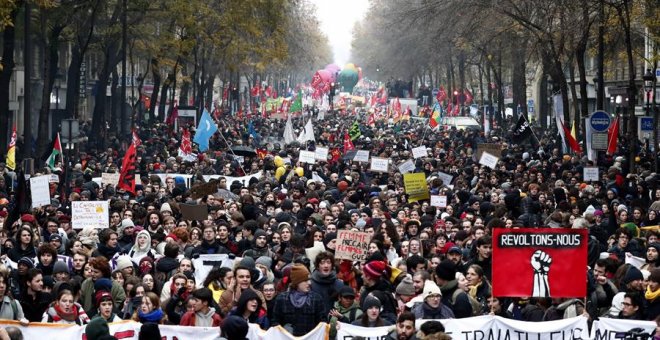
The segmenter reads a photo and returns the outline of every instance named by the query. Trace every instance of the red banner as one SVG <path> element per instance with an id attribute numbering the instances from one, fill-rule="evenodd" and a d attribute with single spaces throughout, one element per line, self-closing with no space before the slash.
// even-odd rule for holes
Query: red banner
<path id="1" fill-rule="evenodd" d="M 510 229 L 494 228 L 493 233 L 493 248 L 492 283 L 494 296 L 509 297 L 550 297 L 554 298 L 563 297 L 582 297 L 586 295 L 587 252 L 588 232 L 583 229 L 557 229 L 545 228 L 533 229 L 529 228 L 517 229 Z"/>
<path id="2" fill-rule="evenodd" d="M 117 187 L 133 194 L 135 194 L 135 187 L 136 157 L 136 153 L 135 144 L 131 143 L 131 144 L 126 153 L 123 160 L 122 165 L 119 181 Z"/>

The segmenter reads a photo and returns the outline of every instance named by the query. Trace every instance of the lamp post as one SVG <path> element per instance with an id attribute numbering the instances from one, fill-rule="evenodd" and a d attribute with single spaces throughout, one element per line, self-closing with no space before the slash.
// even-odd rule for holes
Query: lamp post
<path id="1" fill-rule="evenodd" d="M 650 107 L 650 103 L 651 99 L 650 96 L 652 92 L 654 84 L 655 76 L 648 68 L 646 72 L 642 77 L 644 81 L 644 88 L 646 95 L 646 116 L 651 116 Z M 648 139 L 646 139 L 647 148 L 650 148 Z M 654 120 L 654 126 L 658 123 Z M 651 133 L 655 134 L 655 130 Z"/>
<path id="2" fill-rule="evenodd" d="M 330 112 L 333 112 L 334 110 L 334 105 L 333 101 L 334 101 L 335 88 L 335 84 L 333 81 L 330 86 L 330 91 L 328 95 L 329 102 L 330 106 Z"/>

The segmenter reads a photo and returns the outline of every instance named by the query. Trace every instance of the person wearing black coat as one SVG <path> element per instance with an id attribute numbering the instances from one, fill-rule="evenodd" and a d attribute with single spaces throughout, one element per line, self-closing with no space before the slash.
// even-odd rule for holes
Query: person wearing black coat
<path id="1" fill-rule="evenodd" d="M 191 254 L 193 258 L 197 255 L 206 254 L 229 254 L 230 252 L 216 240 L 216 234 L 215 230 L 212 225 L 206 225 L 203 230 L 203 239 L 200 245 L 199 245 L 193 249 Z"/>
<path id="2" fill-rule="evenodd" d="M 7 255 L 12 261 L 17 262 L 23 257 L 27 257 L 32 259 L 36 257 L 36 250 L 34 246 L 34 234 L 29 226 L 25 225 L 20 228 L 17 233 L 17 239 L 14 247 L 8 251 Z"/>
<path id="3" fill-rule="evenodd" d="M 323 313 L 324 306 L 322 297 L 311 290 L 311 285 L 309 281 L 309 272 L 303 264 L 295 264 L 292 268 L 289 277 L 290 281 L 289 290 L 278 295 L 276 299 L 273 314 L 272 326 L 281 326 L 295 336 L 301 336 L 306 334 L 312 330 L 321 322 L 325 322 L 328 315 Z"/>

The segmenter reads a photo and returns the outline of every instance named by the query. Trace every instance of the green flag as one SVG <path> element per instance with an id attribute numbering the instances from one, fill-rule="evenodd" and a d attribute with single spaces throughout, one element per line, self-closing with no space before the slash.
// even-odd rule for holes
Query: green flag
<path id="1" fill-rule="evenodd" d="M 354 140 L 360 137 L 361 136 L 361 132 L 359 124 L 357 121 L 355 121 L 349 130 L 349 133 L 351 140 Z"/>
<path id="2" fill-rule="evenodd" d="M 303 107 L 302 106 L 302 92 L 299 90 L 295 100 L 293 102 L 291 106 L 289 111 L 293 113 L 294 112 L 302 112 Z"/>

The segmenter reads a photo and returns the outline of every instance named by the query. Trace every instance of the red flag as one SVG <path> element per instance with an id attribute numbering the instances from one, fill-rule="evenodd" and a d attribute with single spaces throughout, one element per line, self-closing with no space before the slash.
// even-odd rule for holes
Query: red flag
<path id="1" fill-rule="evenodd" d="M 257 155 L 259 158 L 260 159 L 264 159 L 268 154 L 268 153 L 267 149 L 263 148 L 257 148 L 256 151 Z"/>
<path id="2" fill-rule="evenodd" d="M 608 142 L 607 153 L 608 155 L 612 155 L 616 152 L 618 139 L 619 127 L 619 117 L 617 117 L 614 122 L 614 124 L 612 124 L 608 130 Z"/>
<path id="3" fill-rule="evenodd" d="M 229 86 L 228 86 L 224 88 L 223 93 L 222 99 L 224 103 L 225 102 L 228 101 L 229 93 Z"/>
<path id="4" fill-rule="evenodd" d="M 376 105 L 376 97 L 377 97 L 376 95 L 372 95 L 370 98 L 370 106 L 373 107 Z"/>
<path id="5" fill-rule="evenodd" d="M 192 147 L 190 134 L 189 130 L 184 128 L 183 131 L 182 135 L 182 139 L 179 151 L 179 153 L 187 154 L 191 154 L 192 152 Z"/>
<path id="6" fill-rule="evenodd" d="M 355 149 L 355 148 L 351 140 L 350 136 L 348 132 L 345 132 L 344 139 L 344 153 L 348 153 L 347 152 Z"/>
<path id="7" fill-rule="evenodd" d="M 471 92 L 468 89 L 464 89 L 465 101 L 465 105 L 469 105 L 473 100 L 473 96 Z"/>
<path id="8" fill-rule="evenodd" d="M 497 264 L 492 266 L 492 280 L 493 296 L 517 297 L 522 296 L 559 298 L 564 297 L 583 297 L 586 293 L 586 277 L 588 233 L 586 229 L 559 229 L 545 228 L 535 229 L 527 228 L 517 229 L 495 228 L 493 232 L 492 253 L 492 263 Z"/>
<path id="9" fill-rule="evenodd" d="M 370 114 L 368 118 L 367 125 L 372 126 L 376 125 L 375 124 L 375 114 L 373 113 L 371 114 Z"/>
<path id="10" fill-rule="evenodd" d="M 447 98 L 447 94 L 445 88 L 441 85 L 438 92 L 436 97 L 437 101 L 441 103 L 442 102 Z"/>
<path id="11" fill-rule="evenodd" d="M 562 121 L 562 125 L 566 139 L 567 140 L 570 147 L 574 152 L 578 153 L 582 153 L 581 147 L 580 146 L 576 139 L 572 136 L 571 132 Z"/>
<path id="12" fill-rule="evenodd" d="M 447 107 L 446 111 L 448 116 L 450 116 L 453 112 L 453 103 L 449 102 L 447 106 Z"/>
<path id="13" fill-rule="evenodd" d="M 258 97 L 260 95 L 261 89 L 260 84 L 256 84 L 251 90 L 251 96 L 254 97 Z"/>
<path id="14" fill-rule="evenodd" d="M 331 158 L 330 162 L 336 162 L 340 160 L 341 154 L 341 150 L 340 152 L 338 148 L 333 148 L 330 153 L 331 154 Z M 350 139 L 349 137 L 349 141 L 350 143 Z"/>
<path id="15" fill-rule="evenodd" d="M 378 91 L 380 92 L 380 96 L 379 103 L 382 104 L 386 104 L 387 102 L 388 96 L 387 91 L 386 91 L 382 88 Z"/>
<path id="16" fill-rule="evenodd" d="M 136 163 L 135 165 L 136 157 L 136 151 L 135 144 L 131 143 L 130 147 L 127 150 L 122 163 L 121 171 L 119 181 L 117 187 L 131 193 L 135 195 L 135 179 Z"/>
<path id="17" fill-rule="evenodd" d="M 454 105 L 453 114 L 454 116 L 458 116 L 460 112 L 460 106 L 461 105 L 458 104 Z"/>
<path id="18" fill-rule="evenodd" d="M 394 123 L 398 123 L 401 118 L 402 114 L 401 109 L 401 105 L 399 99 L 400 98 L 396 98 L 395 102 L 393 104 L 392 112 L 393 110 L 392 118 Z"/>
<path id="19" fill-rule="evenodd" d="M 174 106 L 171 113 L 170 114 L 167 118 L 166 120 L 166 124 L 169 125 L 173 126 L 175 122 L 178 117 L 178 106 Z"/>
<path id="20" fill-rule="evenodd" d="M 137 134 L 136 129 L 133 129 L 132 132 L 132 140 L 136 147 L 136 148 L 140 146 L 141 145 L 141 141 L 138 135 Z"/>
<path id="21" fill-rule="evenodd" d="M 267 86 L 264 94 L 265 94 L 264 98 L 265 97 L 263 101 L 265 101 L 265 98 L 267 98 L 271 97 L 271 93 L 272 91 L 270 86 L 268 86 L 268 88 Z"/>

